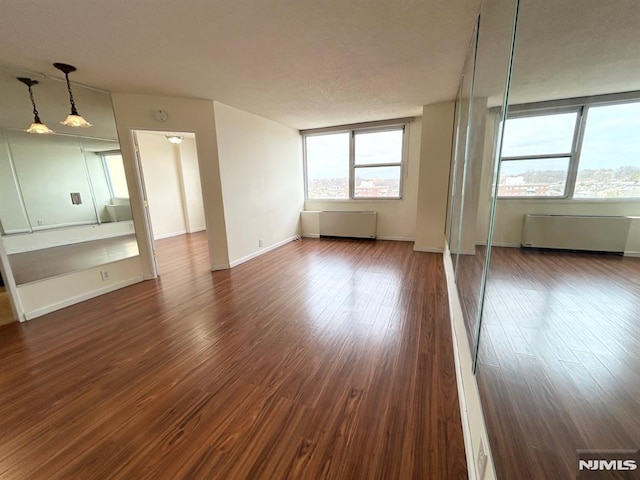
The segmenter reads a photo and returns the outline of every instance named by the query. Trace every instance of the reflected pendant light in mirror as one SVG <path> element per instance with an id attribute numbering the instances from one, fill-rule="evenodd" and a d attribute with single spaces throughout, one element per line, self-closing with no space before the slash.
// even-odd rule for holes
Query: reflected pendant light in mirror
<path id="1" fill-rule="evenodd" d="M 93 125 L 86 120 L 78 113 L 74 100 L 68 74 L 77 70 L 74 66 L 62 63 L 54 63 L 53 66 L 64 73 L 68 91 L 71 108 L 71 112 L 64 121 L 60 122 L 63 125 L 73 127 L 89 127 Z"/>
<path id="2" fill-rule="evenodd" d="M 26 132 L 30 133 L 45 134 L 50 134 L 54 132 L 40 121 L 39 113 L 36 107 L 32 89 L 32 86 L 36 85 L 40 82 L 24 77 L 17 77 L 17 80 L 27 85 L 29 91 L 31 103 L 33 108 L 34 120 L 26 131 Z"/>

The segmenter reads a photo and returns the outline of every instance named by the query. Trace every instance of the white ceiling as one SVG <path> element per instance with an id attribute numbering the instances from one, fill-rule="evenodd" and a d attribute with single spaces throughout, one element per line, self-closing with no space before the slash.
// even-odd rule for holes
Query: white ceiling
<path id="1" fill-rule="evenodd" d="M 640 0 L 521 0 L 520 7 L 510 97 L 510 103 L 521 103 L 640 90 Z"/>
<path id="2" fill-rule="evenodd" d="M 77 82 L 115 92 L 142 93 L 212 99 L 270 118 L 300 129 L 389 118 L 420 115 L 422 105 L 454 98 L 480 0 L 264 0 L 260 1 L 206 0 L 185 0 L 178 2 L 163 0 L 112 0 L 105 2 L 66 0 L 48 0 L 16 1 L 3 2 L 0 18 L 0 61 L 53 76 L 60 74 L 51 65 L 54 61 L 70 63 L 79 68 L 71 77 Z"/>

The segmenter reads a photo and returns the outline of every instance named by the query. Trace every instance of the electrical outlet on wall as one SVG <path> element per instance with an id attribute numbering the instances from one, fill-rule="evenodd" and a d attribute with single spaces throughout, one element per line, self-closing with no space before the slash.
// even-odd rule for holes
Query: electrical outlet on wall
<path id="1" fill-rule="evenodd" d="M 485 474 L 488 459 L 484 449 L 483 439 L 481 439 L 477 457 L 476 461 L 477 469 L 477 479 L 482 480 Z"/>
<path id="2" fill-rule="evenodd" d="M 264 245 L 263 239 L 259 239 L 259 247 L 263 247 Z"/>
<path id="3" fill-rule="evenodd" d="M 104 282 L 105 281 L 109 279 L 109 272 L 107 271 L 102 271 L 100 272 L 101 276 L 101 278 Z"/>

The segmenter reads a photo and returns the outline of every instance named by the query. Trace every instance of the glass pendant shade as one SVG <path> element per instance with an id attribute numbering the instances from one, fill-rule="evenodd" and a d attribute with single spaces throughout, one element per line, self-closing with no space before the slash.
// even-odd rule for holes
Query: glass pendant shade
<path id="1" fill-rule="evenodd" d="M 45 125 L 45 124 L 33 122 L 25 131 L 29 133 L 44 134 L 50 134 L 55 133 L 50 129 Z"/>
<path id="2" fill-rule="evenodd" d="M 73 127 L 80 127 L 85 128 L 93 125 L 86 120 L 80 115 L 69 114 L 64 121 L 60 122 L 63 125 Z"/>

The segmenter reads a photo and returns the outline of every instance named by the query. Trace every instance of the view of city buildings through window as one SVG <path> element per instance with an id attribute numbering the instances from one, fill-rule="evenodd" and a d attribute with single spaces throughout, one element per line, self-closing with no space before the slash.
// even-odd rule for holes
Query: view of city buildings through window
<path id="1" fill-rule="evenodd" d="M 353 131 L 305 136 L 307 188 L 307 198 L 312 199 L 388 198 L 392 199 L 401 197 L 401 185 L 404 130 L 402 126 L 379 131 Z M 353 192 L 350 192 L 350 178 L 353 178 Z M 353 136 L 353 160 L 351 156 L 351 140 Z"/>
<path id="2" fill-rule="evenodd" d="M 570 179 L 573 143 L 575 131 L 578 126 L 578 112 L 563 113 L 521 117 L 507 120 L 505 127 L 502 161 L 498 193 L 500 197 L 562 197 L 566 195 L 566 186 Z M 586 120 L 583 140 L 577 156 L 572 157 L 577 163 L 573 198 L 621 198 L 640 197 L 640 102 L 598 106 L 589 106 L 586 110 Z"/>

